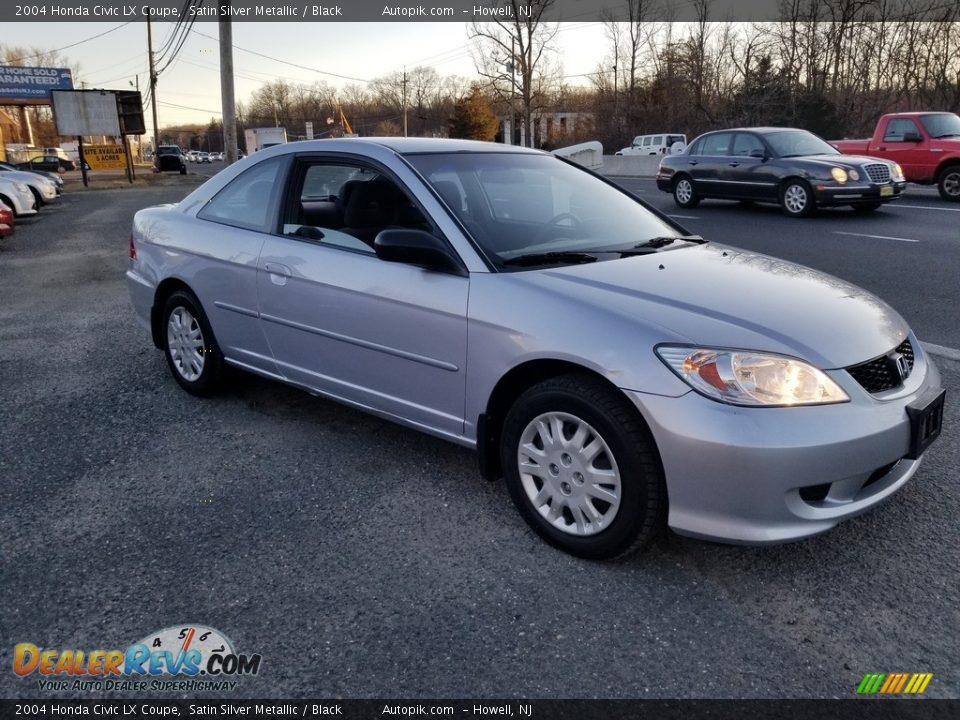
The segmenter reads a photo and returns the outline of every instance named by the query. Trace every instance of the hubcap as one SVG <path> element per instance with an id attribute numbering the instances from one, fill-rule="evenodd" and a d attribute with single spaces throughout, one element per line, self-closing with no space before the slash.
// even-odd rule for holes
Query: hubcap
<path id="1" fill-rule="evenodd" d="M 784 196 L 784 203 L 790 213 L 798 213 L 803 211 L 807 204 L 807 194 L 804 188 L 799 185 L 792 185 L 786 189 Z"/>
<path id="2" fill-rule="evenodd" d="M 952 197 L 960 197 L 960 172 L 952 172 L 946 176 L 943 183 L 945 192 Z"/>
<path id="3" fill-rule="evenodd" d="M 692 196 L 692 186 L 689 180 L 683 179 L 676 184 L 675 193 L 676 197 L 681 203 L 685 203 L 689 202 Z"/>
<path id="4" fill-rule="evenodd" d="M 181 306 L 174 309 L 169 318 L 167 336 L 169 353 L 174 366 L 182 378 L 191 382 L 197 380 L 202 373 L 205 361 L 203 336 L 197 320 L 187 309 Z"/>
<path id="5" fill-rule="evenodd" d="M 522 432 L 517 457 L 522 486 L 527 497 L 538 513 L 559 530 L 575 536 L 592 536 L 609 527 L 618 512 L 621 499 L 621 478 L 613 453 L 596 430 L 578 417 L 567 413 L 551 412 L 535 417 Z"/>

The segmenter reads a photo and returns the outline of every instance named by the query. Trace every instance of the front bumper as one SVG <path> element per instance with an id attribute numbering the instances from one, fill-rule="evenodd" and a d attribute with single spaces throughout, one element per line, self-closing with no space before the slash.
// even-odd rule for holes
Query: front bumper
<path id="1" fill-rule="evenodd" d="M 833 405 L 790 408 L 742 408 L 715 402 L 692 391 L 676 398 L 626 392 L 647 420 L 661 454 L 669 497 L 669 526 L 680 534 L 712 540 L 748 544 L 769 544 L 796 540 L 827 531 L 846 518 L 860 514 L 891 496 L 914 475 L 921 461 L 906 458 L 910 445 L 910 422 L 905 408 L 930 388 L 940 388 L 940 375 L 912 335 L 916 356 L 915 367 L 903 387 L 878 396 L 868 395 L 844 369 L 827 372 L 849 394 L 851 402 Z"/>
<path id="2" fill-rule="evenodd" d="M 857 182 L 851 182 L 844 185 L 840 185 L 833 182 L 812 181 L 813 189 L 817 204 L 822 206 L 868 204 L 889 202 L 898 199 L 906 188 L 907 184 L 905 180 L 901 182 L 892 182 L 880 184 Z"/>

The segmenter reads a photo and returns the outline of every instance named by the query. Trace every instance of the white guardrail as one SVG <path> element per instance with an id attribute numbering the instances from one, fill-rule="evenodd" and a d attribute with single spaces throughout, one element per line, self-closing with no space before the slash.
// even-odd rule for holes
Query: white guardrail
<path id="1" fill-rule="evenodd" d="M 553 154 L 570 160 L 606 176 L 637 177 L 655 177 L 662 156 L 645 156 L 633 155 L 621 156 L 603 155 L 602 144 L 598 141 L 592 141 L 553 150 Z"/>
<path id="2" fill-rule="evenodd" d="M 554 155 L 568 159 L 587 168 L 594 169 L 604 166 L 603 149 L 602 144 L 598 141 L 592 141 L 557 149 L 552 151 Z"/>

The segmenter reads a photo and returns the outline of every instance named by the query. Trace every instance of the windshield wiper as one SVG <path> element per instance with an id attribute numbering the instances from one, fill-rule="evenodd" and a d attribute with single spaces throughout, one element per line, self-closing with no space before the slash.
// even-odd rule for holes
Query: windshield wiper
<path id="1" fill-rule="evenodd" d="M 657 249 L 673 243 L 678 240 L 699 244 L 708 242 L 698 235 L 690 235 L 688 236 L 661 236 L 652 238 L 644 242 L 633 246 L 634 250 L 645 249 Z"/>
<path id="2" fill-rule="evenodd" d="M 940 139 L 950 137 L 955 137 L 960 136 L 960 133 L 956 133 L 950 132 L 952 133 L 946 133 L 935 136 L 934 135 L 934 139 Z"/>
<path id="3" fill-rule="evenodd" d="M 581 252 L 545 252 L 543 253 L 532 253 L 518 256 L 502 261 L 502 264 L 506 266 L 527 266 L 551 264 L 579 264 L 593 262 L 597 261 L 597 256 Z"/>

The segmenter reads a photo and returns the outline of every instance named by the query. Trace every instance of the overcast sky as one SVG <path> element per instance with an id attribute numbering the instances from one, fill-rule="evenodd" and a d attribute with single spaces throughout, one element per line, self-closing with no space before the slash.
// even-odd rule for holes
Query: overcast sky
<path id="1" fill-rule="evenodd" d="M 433 66 L 441 75 L 476 76 L 468 35 L 469 25 L 457 23 L 264 23 L 242 22 L 233 24 L 236 98 L 244 103 L 262 83 L 280 78 L 307 84 L 322 79 L 335 88 L 421 65 Z M 205 122 L 220 115 L 219 66 L 217 24 L 197 22 L 175 61 L 160 77 L 158 85 L 160 127 L 188 122 Z M 80 63 L 80 78 L 88 87 L 123 89 L 139 75 L 140 89 L 145 92 L 148 76 L 145 25 L 141 22 L 128 25 L 100 37 L 62 51 L 72 63 Z M 555 41 L 564 74 L 570 84 L 588 84 L 588 78 L 578 76 L 596 71 L 598 63 L 609 50 L 602 23 L 563 23 Z M 8 25 L 15 33 L 4 33 L 3 44 L 51 49 L 62 48 L 116 27 L 118 23 L 59 23 L 39 22 Z M 153 23 L 154 48 L 160 48 L 173 30 L 173 23 Z M 324 74 L 294 67 L 245 52 L 242 48 L 328 73 Z"/>

